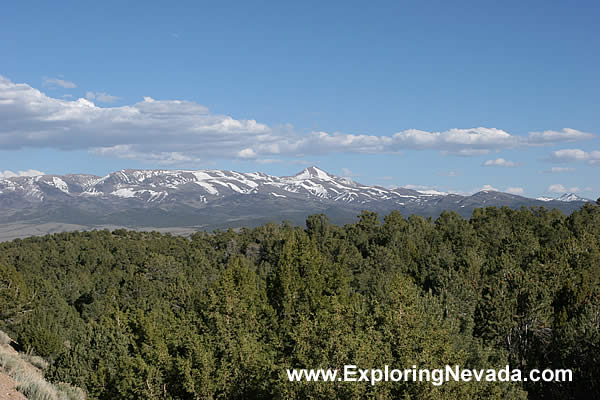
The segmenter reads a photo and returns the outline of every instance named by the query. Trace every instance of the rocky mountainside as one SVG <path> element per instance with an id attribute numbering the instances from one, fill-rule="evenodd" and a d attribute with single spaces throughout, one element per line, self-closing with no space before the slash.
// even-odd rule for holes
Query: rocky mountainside
<path id="1" fill-rule="evenodd" d="M 385 213 L 395 209 L 406 215 L 438 216 L 443 210 L 453 210 L 468 218 L 474 208 L 492 206 L 506 206 L 514 208 L 525 206 L 543 206 L 569 213 L 588 201 L 569 193 L 557 199 L 534 199 L 493 191 L 482 191 L 469 196 L 431 192 L 422 192 L 403 188 L 389 189 L 381 187 L 363 185 L 349 179 L 332 175 L 316 167 L 310 167 L 293 176 L 277 177 L 258 172 L 250 173 L 216 170 L 121 170 L 103 177 L 79 174 L 59 176 L 49 175 L 0 179 L 0 224 L 19 223 L 41 224 L 51 222 L 92 226 L 101 225 L 113 225 L 135 227 L 194 227 L 205 229 L 251 226 L 271 221 L 287 220 L 293 223 L 302 223 L 307 215 L 324 212 L 336 223 L 350 222 L 364 209 Z"/>

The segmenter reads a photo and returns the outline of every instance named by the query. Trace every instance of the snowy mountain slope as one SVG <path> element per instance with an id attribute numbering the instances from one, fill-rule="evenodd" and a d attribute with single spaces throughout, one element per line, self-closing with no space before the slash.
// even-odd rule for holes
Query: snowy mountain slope
<path id="1" fill-rule="evenodd" d="M 293 176 L 278 177 L 258 172 L 250 173 L 216 170 L 120 170 L 103 177 L 78 174 L 61 176 L 49 175 L 0 179 L 0 224 L 9 221 L 46 221 L 76 223 L 126 223 L 137 226 L 165 226 L 169 224 L 180 226 L 241 226 L 250 221 L 279 221 L 286 218 L 301 223 L 306 216 L 318 212 L 325 212 L 339 217 L 338 223 L 348 222 L 364 208 L 382 213 L 398 210 L 405 215 L 414 214 L 435 217 L 445 210 L 453 210 L 468 217 L 474 208 L 492 206 L 506 206 L 514 208 L 525 206 L 543 206 L 560 209 L 568 213 L 581 206 L 586 200 L 570 194 L 552 200 L 532 199 L 501 192 L 483 191 L 467 196 L 428 191 L 424 192 L 403 188 L 392 189 L 366 185 L 330 174 L 316 167 L 309 167 Z"/>
<path id="2" fill-rule="evenodd" d="M 270 194 L 275 197 L 284 198 L 304 198 L 309 197 L 337 202 L 352 203 L 364 203 L 390 200 L 402 202 L 413 201 L 421 197 L 430 195 L 407 189 L 387 189 L 379 187 L 362 185 L 348 179 L 337 177 L 315 167 L 309 167 L 294 176 L 284 177 L 277 177 L 259 173 L 240 173 L 231 171 L 211 170 L 190 171 L 186 170 L 124 170 L 115 172 L 101 178 L 89 175 L 45 176 L 0 179 L 0 191 L 5 192 L 16 192 L 32 200 L 44 201 L 48 193 L 48 188 L 53 188 L 71 196 L 133 198 L 148 202 L 162 202 L 177 199 L 177 195 L 182 194 L 189 200 L 198 200 L 203 203 L 234 194 Z"/>
<path id="3" fill-rule="evenodd" d="M 572 202 L 584 201 L 585 202 L 589 202 L 593 201 L 579 196 L 573 193 L 565 193 L 556 199 L 557 201 Z"/>
<path id="4" fill-rule="evenodd" d="M 573 193 L 565 193 L 556 198 L 546 197 L 538 197 L 537 200 L 544 201 L 544 202 L 551 201 L 573 202 L 593 202 L 592 200 L 585 198 L 579 196 Z"/>

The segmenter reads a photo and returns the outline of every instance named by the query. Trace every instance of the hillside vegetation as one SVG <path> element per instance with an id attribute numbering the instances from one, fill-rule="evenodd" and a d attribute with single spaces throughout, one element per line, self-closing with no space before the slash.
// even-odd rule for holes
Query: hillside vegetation
<path id="1" fill-rule="evenodd" d="M 86 397 L 82 390 L 65 383 L 58 383 L 54 384 L 50 383 L 44 379 L 42 371 L 48 367 L 48 362 L 41 357 L 18 353 L 10 345 L 12 339 L 4 332 L 0 330 L 0 379 L 3 373 L 12 379 L 14 385 L 14 389 L 1 386 L 0 399 L 26 398 L 13 391 L 16 389 L 30 400 L 85 400 Z M 7 393 L 4 391 L 12 389 L 13 393 Z"/>
<path id="2" fill-rule="evenodd" d="M 261 398 L 494 399 L 549 398 L 576 399 L 600 392 L 600 206 L 589 204 L 569 216 L 543 209 L 476 208 L 470 221 L 447 211 L 435 220 L 412 216 L 406 219 L 395 211 L 380 220 L 376 214 L 364 211 L 355 224 L 332 226 L 324 215 L 310 216 L 304 228 L 271 224 L 236 232 L 196 233 L 189 238 L 121 230 L 58 234 L 0 244 L 0 327 L 14 337 L 22 348 L 50 360 L 45 376 L 51 381 L 65 381 L 84 389 L 91 399 L 244 399 Z M 290 383 L 285 368 L 339 368 L 352 363 L 360 368 L 405 367 L 435 368 L 457 364 L 467 368 L 557 368 L 573 368 L 574 383 L 451 382 L 438 387 L 428 383 Z"/>

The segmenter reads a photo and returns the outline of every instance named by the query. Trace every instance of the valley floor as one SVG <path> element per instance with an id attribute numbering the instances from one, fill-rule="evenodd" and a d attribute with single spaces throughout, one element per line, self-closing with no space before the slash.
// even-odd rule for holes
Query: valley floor
<path id="1" fill-rule="evenodd" d="M 55 233 L 81 231 L 102 230 L 106 229 L 111 230 L 124 228 L 129 230 L 144 231 L 155 231 L 163 233 L 170 233 L 176 235 L 187 236 L 199 230 L 193 227 L 144 227 L 136 228 L 114 225 L 104 225 L 92 226 L 73 224 L 52 222 L 41 224 L 35 224 L 20 222 L 16 223 L 4 224 L 0 225 L 0 242 L 4 242 L 34 236 L 42 236 Z"/>

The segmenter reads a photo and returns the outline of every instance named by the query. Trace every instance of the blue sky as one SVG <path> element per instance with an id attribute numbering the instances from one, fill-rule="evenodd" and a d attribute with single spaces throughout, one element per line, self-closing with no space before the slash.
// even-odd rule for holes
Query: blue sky
<path id="1" fill-rule="evenodd" d="M 434 187 L 444 191 L 471 192 L 487 186 L 532 197 L 571 191 L 592 199 L 600 196 L 597 174 L 600 169 L 600 23 L 599 1 L 562 2 L 428 2 L 193 2 L 35 2 L 23 1 L 4 4 L 0 22 L 0 176 L 31 170 L 60 174 L 80 172 L 102 175 L 121 168 L 216 168 L 290 175 L 313 163 L 330 172 L 368 184 Z"/>

